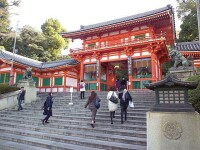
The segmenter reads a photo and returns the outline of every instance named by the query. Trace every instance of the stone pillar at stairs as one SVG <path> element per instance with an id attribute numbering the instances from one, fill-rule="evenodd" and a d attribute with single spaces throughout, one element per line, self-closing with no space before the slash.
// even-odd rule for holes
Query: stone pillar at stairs
<path id="1" fill-rule="evenodd" d="M 147 150 L 199 150 L 200 148 L 200 119 L 200 115 L 196 112 L 175 112 L 147 112 Z"/>
<path id="2" fill-rule="evenodd" d="M 25 91 L 26 90 L 24 102 L 27 103 L 31 103 L 32 101 L 36 101 L 37 93 L 35 85 L 35 81 L 31 79 L 32 80 L 22 80 L 18 81 L 18 82 L 17 86 L 20 87 L 24 87 Z"/>
<path id="3" fill-rule="evenodd" d="M 200 150 L 200 116 L 194 109 L 188 101 L 188 89 L 194 89 L 198 86 L 198 82 L 185 82 L 180 80 L 176 78 L 170 73 L 166 78 L 156 83 L 145 84 L 147 88 L 155 91 L 156 99 L 156 103 L 151 109 L 151 111 L 147 112 L 147 150 Z"/>

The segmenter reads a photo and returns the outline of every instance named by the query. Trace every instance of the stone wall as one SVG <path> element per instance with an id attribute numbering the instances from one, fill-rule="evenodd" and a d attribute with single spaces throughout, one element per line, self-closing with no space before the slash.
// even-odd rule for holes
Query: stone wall
<path id="1" fill-rule="evenodd" d="M 5 94 L 1 94 L 0 99 L 0 110 L 1 110 L 11 107 L 16 106 L 18 103 L 17 96 L 19 92 L 20 91 L 16 91 L 14 92 L 7 93 Z"/>

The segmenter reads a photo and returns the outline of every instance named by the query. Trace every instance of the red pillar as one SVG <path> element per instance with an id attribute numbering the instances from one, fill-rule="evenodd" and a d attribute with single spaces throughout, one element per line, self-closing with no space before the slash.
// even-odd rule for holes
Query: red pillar
<path id="1" fill-rule="evenodd" d="M 159 60 L 158 61 L 158 71 L 159 75 L 158 80 L 161 80 L 162 78 L 162 67 Z"/>
<path id="2" fill-rule="evenodd" d="M 132 89 L 132 58 L 129 54 L 128 59 L 128 82 L 127 85 L 128 83 L 127 87 L 129 90 Z"/>
<path id="3" fill-rule="evenodd" d="M 39 92 L 41 92 L 42 83 L 42 79 L 40 74 L 39 79 L 39 86 L 38 84 L 39 88 Z"/>
<path id="4" fill-rule="evenodd" d="M 100 60 L 97 60 L 97 70 L 98 68 L 97 72 L 97 86 L 96 84 L 97 88 L 96 87 L 97 90 L 98 91 L 102 90 L 100 89 L 101 75 L 101 64 Z M 99 66 L 100 67 L 98 67 L 98 66 Z"/>
<path id="5" fill-rule="evenodd" d="M 63 75 L 64 79 L 64 87 L 63 92 L 66 92 L 66 77 L 67 79 L 66 74 L 66 70 L 64 70 L 64 77 Z"/>
<path id="6" fill-rule="evenodd" d="M 14 66 L 12 70 L 10 73 L 10 85 L 13 85 L 14 83 L 15 75 L 15 71 Z M 6 78 L 5 77 L 5 79 L 6 79 Z M 4 82 L 5 82 L 5 81 L 4 80 Z"/>
<path id="7" fill-rule="evenodd" d="M 156 56 L 154 52 L 151 53 L 151 57 L 152 71 L 152 82 L 156 82 Z"/>
<path id="8" fill-rule="evenodd" d="M 16 82 L 16 71 L 14 67 L 13 70 L 13 78 L 12 76 L 13 82 L 11 83 L 15 84 Z"/>
<path id="9" fill-rule="evenodd" d="M 51 79 L 50 89 L 51 87 L 50 91 L 52 92 L 52 88 L 54 85 L 53 81 L 54 82 L 53 72 L 51 75 L 50 81 Z"/>
<path id="10" fill-rule="evenodd" d="M 84 80 L 84 66 L 83 61 L 80 61 L 80 80 Z"/>

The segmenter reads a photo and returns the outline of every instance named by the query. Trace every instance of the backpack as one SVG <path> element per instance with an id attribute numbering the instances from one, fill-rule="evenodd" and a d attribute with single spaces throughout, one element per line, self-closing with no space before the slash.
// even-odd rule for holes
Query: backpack
<path id="1" fill-rule="evenodd" d="M 97 96 L 95 102 L 95 106 L 98 110 L 100 107 L 100 100 Z"/>
<path id="2" fill-rule="evenodd" d="M 80 88 L 83 88 L 83 86 L 84 85 L 80 84 Z"/>

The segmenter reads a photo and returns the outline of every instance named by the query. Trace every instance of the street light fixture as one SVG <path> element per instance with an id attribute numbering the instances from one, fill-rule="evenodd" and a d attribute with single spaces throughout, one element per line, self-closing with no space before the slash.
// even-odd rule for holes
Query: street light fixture
<path id="1" fill-rule="evenodd" d="M 198 30 L 199 40 L 200 42 L 200 11 L 199 0 L 196 0 L 197 14 L 198 26 Z"/>
<path id="2" fill-rule="evenodd" d="M 17 33 L 18 25 L 19 21 L 18 20 L 17 25 L 15 31 L 14 43 L 13 48 L 12 56 L 11 61 L 11 65 L 10 76 L 10 80 L 9 85 L 13 85 L 14 83 L 14 78 L 13 69 L 14 55 L 16 50 L 15 49 L 16 45 L 16 41 Z"/>

